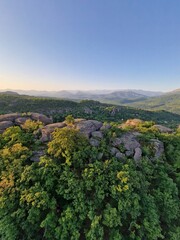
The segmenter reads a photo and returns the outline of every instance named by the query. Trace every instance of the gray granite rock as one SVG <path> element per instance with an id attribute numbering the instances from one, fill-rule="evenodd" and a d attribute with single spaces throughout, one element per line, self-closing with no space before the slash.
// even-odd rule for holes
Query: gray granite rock
<path id="1" fill-rule="evenodd" d="M 42 136 L 40 140 L 42 141 L 40 142 L 45 142 L 50 140 L 51 138 L 51 133 L 57 128 L 62 128 L 66 127 L 66 124 L 64 122 L 61 122 L 57 123 L 49 124 L 42 128 L 41 129 Z"/>
<path id="2" fill-rule="evenodd" d="M 121 160 L 124 160 L 125 158 L 125 154 L 121 153 L 122 152 L 117 152 L 115 156 L 117 158 Z"/>
<path id="3" fill-rule="evenodd" d="M 97 139 L 91 138 L 89 141 L 92 146 L 97 147 L 98 147 L 100 143 Z"/>
<path id="4" fill-rule="evenodd" d="M 113 147 L 111 149 L 110 147 L 110 152 L 112 156 L 114 156 L 118 153 L 120 152 L 117 148 Z"/>
<path id="5" fill-rule="evenodd" d="M 1 122 L 0 123 L 0 133 L 2 133 L 8 128 L 14 125 L 12 121 L 3 121 Z"/>
<path id="6" fill-rule="evenodd" d="M 31 118 L 25 117 L 20 117 L 15 119 L 15 124 L 20 126 L 26 122 L 26 121 L 30 119 Z"/>
<path id="7" fill-rule="evenodd" d="M 130 150 L 127 150 L 125 153 L 126 156 L 129 157 L 134 155 L 134 151 Z"/>
<path id="8" fill-rule="evenodd" d="M 171 133 L 174 131 L 172 129 L 161 125 L 153 125 L 153 127 L 157 129 L 159 132 L 164 133 Z"/>
<path id="9" fill-rule="evenodd" d="M 135 150 L 134 159 L 136 162 L 140 160 L 142 156 L 142 152 L 141 148 L 137 147 Z"/>
<path id="10" fill-rule="evenodd" d="M 102 127 L 103 124 L 101 122 L 94 120 L 84 120 L 86 121 L 82 121 L 75 124 L 76 129 L 77 129 L 86 136 L 89 137 L 90 137 L 91 133 L 98 130 Z"/>
<path id="11" fill-rule="evenodd" d="M 5 121 L 13 121 L 11 122 L 15 121 L 15 119 L 20 117 L 23 115 L 19 113 L 10 113 L 12 114 L 8 114 L 0 115 L 0 122 Z"/>
<path id="12" fill-rule="evenodd" d="M 156 139 L 151 139 L 151 143 L 153 144 L 154 152 L 155 150 L 154 158 L 156 159 L 161 157 L 164 152 L 164 146 L 163 142 L 160 141 Z"/>
<path id="13" fill-rule="evenodd" d="M 46 116 L 42 114 L 32 112 L 32 113 L 29 114 L 29 116 L 32 120 L 41 121 L 44 125 L 51 124 L 53 122 L 51 118 L 49 118 Z"/>
<path id="14" fill-rule="evenodd" d="M 137 141 L 136 136 L 134 133 L 129 132 L 124 134 L 119 138 L 117 138 L 113 139 L 112 145 L 115 147 L 117 147 L 121 145 L 122 143 L 124 147 L 124 148 L 129 151 L 131 151 L 136 150 L 134 149 L 140 147 L 140 143 Z"/>
<path id="15" fill-rule="evenodd" d="M 101 131 L 95 131 L 91 133 L 91 136 L 95 138 L 102 139 L 103 137 L 103 135 Z"/>

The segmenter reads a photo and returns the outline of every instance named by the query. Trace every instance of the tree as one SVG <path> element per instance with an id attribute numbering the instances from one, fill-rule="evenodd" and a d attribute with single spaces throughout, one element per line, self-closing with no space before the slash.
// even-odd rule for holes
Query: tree
<path id="1" fill-rule="evenodd" d="M 70 125 L 74 124 L 74 120 L 75 120 L 72 115 L 67 115 L 69 116 L 66 116 L 65 120 L 66 124 Z"/>
<path id="2" fill-rule="evenodd" d="M 74 153 L 83 151 L 84 148 L 88 145 L 88 141 L 86 137 L 81 134 L 78 130 L 66 128 L 61 128 L 63 129 L 57 129 L 53 132 L 52 137 L 53 135 L 53 139 L 48 145 L 48 153 L 52 156 L 59 160 L 61 162 L 65 162 L 70 165 L 71 165 L 71 160 Z"/>

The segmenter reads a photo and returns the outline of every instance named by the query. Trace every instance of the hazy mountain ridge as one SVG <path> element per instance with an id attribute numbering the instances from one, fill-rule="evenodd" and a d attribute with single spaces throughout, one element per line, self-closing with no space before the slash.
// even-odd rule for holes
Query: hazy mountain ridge
<path id="1" fill-rule="evenodd" d="M 129 103 L 125 104 L 134 107 L 143 109 L 156 111 L 157 110 L 164 110 L 175 113 L 180 114 L 180 89 L 177 89 L 177 90 L 164 94 L 161 96 L 154 97 L 146 99 L 145 99 L 142 101 L 135 101 L 128 104 Z"/>
<path id="2" fill-rule="evenodd" d="M 28 91 L 23 90 L 11 91 L 9 90 L 3 92 L 9 95 L 14 95 L 21 94 L 31 96 L 51 98 L 55 98 L 71 100 L 79 101 L 84 100 L 91 100 L 98 101 L 102 103 L 131 106 L 136 108 L 140 108 L 146 110 L 166 110 L 175 113 L 180 114 L 180 89 L 176 89 L 176 90 L 169 92 L 164 93 L 160 92 L 147 91 L 141 90 L 121 90 L 117 91 L 109 90 L 80 91 L 69 91 L 65 90 L 59 91 L 36 91 L 32 90 Z"/>
<path id="3" fill-rule="evenodd" d="M 64 98 L 73 99 L 89 99 L 93 100 L 100 99 L 109 99 L 113 96 L 114 97 L 116 96 L 118 101 L 119 98 L 122 99 L 126 98 L 131 99 L 145 97 L 158 96 L 164 94 L 161 92 L 151 91 L 139 90 L 131 89 L 133 90 L 128 89 L 126 90 L 91 90 L 87 91 L 79 90 L 70 91 L 70 90 L 52 91 L 48 91 L 28 90 L 14 90 L 13 92 L 24 95 L 37 96 Z M 13 91 L 8 89 L 9 90 L 0 90 L 0 92 Z"/>
<path id="4" fill-rule="evenodd" d="M 19 95 L 19 93 L 12 91 L 5 91 L 1 92 L 0 90 L 0 94 L 14 95 Z"/>

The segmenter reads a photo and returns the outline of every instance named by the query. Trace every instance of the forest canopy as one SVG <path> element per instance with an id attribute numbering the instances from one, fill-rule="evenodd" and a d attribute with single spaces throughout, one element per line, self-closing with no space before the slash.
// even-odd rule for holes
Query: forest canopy
<path id="1" fill-rule="evenodd" d="M 77 130 L 69 127 L 55 130 L 48 144 L 42 144 L 38 137 L 37 126 L 41 126 L 40 122 L 36 124 L 29 121 L 22 128 L 18 126 L 7 128 L 0 136 L 0 238 L 6 240 L 37 239 L 86 239 L 90 240 L 99 239 L 115 239 L 120 240 L 141 239 L 161 239 L 176 240 L 180 238 L 179 217 L 180 211 L 178 189 L 180 181 L 179 169 L 180 165 L 180 136 L 178 131 L 171 134 L 162 134 L 151 128 L 152 122 L 138 125 L 138 131 L 142 135 L 138 138 L 142 146 L 142 158 L 137 162 L 131 156 L 120 159 L 110 154 L 110 145 L 113 140 L 132 130 L 128 129 L 120 129 L 115 126 L 109 128 L 105 127 L 99 145 L 95 147 L 89 143 L 88 139 Z M 155 159 L 151 158 L 154 150 L 148 141 L 153 138 L 164 143 L 164 152 L 161 157 Z M 33 153 L 43 150 L 44 152 L 39 161 L 31 161 Z M 122 153 L 125 151 L 121 145 L 119 149 Z"/>

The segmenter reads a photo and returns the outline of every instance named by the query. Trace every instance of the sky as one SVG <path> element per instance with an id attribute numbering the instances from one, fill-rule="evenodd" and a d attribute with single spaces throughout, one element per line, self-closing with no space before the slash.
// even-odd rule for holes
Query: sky
<path id="1" fill-rule="evenodd" d="M 39 90 L 73 90 L 118 89 L 139 89 L 159 91 L 169 91 L 180 87 L 180 0 L 174 0 L 88 0 L 0 0 L 0 89 L 23 89 L 28 90 L 32 89 Z"/>

